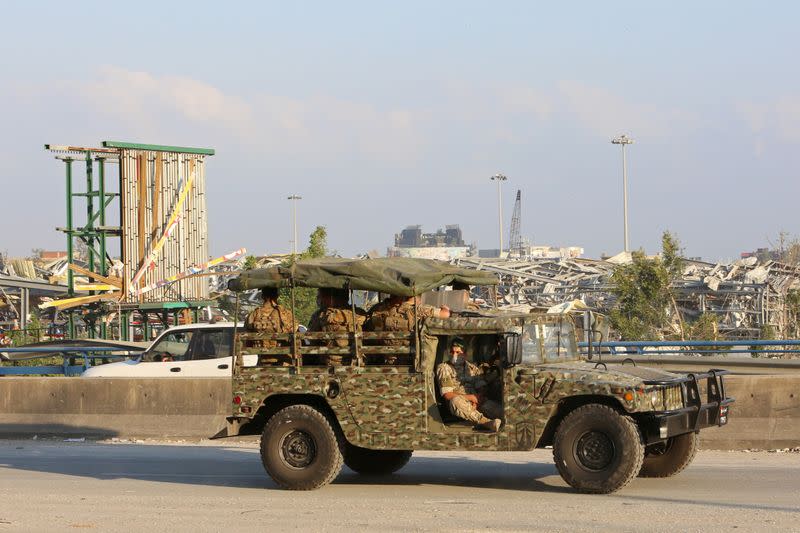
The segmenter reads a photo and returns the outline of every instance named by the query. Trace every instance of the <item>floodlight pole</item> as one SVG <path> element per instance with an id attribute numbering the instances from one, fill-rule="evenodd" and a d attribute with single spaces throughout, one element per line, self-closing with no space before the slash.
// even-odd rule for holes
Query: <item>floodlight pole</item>
<path id="1" fill-rule="evenodd" d="M 625 147 L 629 144 L 633 144 L 634 140 L 623 134 L 618 137 L 612 139 L 612 144 L 621 145 L 622 151 L 623 190 L 623 206 L 624 228 L 624 251 L 629 253 L 629 237 L 628 214 L 628 182 L 627 177 L 626 154 Z"/>
<path id="2" fill-rule="evenodd" d="M 293 229 L 292 250 L 292 254 L 295 255 L 297 254 L 297 229 L 296 206 L 296 201 L 302 199 L 302 197 L 296 194 L 292 194 L 286 198 L 292 202 L 292 225 Z"/>
<path id="3" fill-rule="evenodd" d="M 503 246 L 503 227 L 502 204 L 501 186 L 502 182 L 507 180 L 506 176 L 498 173 L 490 178 L 493 181 L 497 181 L 498 197 L 498 212 L 499 234 L 499 257 L 502 258 Z"/>

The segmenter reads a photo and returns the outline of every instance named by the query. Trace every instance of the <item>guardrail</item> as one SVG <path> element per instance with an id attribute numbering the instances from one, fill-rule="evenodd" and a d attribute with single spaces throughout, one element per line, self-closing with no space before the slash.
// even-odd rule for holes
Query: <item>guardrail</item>
<path id="1" fill-rule="evenodd" d="M 14 365 L 20 361 L 12 361 L 0 366 L 0 376 L 7 375 L 54 375 L 75 376 L 79 375 L 92 366 L 92 362 L 97 359 L 109 359 L 120 360 L 130 356 L 130 351 L 118 347 L 100 346 L 83 346 L 79 347 L 35 347 L 3 348 L 0 352 L 7 353 L 43 353 L 40 358 L 63 357 L 62 365 L 16 366 L 6 366 L 10 364 Z M 82 362 L 78 364 L 74 363 L 77 358 L 82 358 Z M 128 352 L 128 356 L 120 352 Z M 33 357 L 34 360 L 40 357 Z"/>
<path id="2" fill-rule="evenodd" d="M 610 341 L 595 343 L 590 343 L 593 355 L 599 352 L 605 355 L 627 356 L 634 355 L 705 355 L 750 354 L 753 358 L 775 356 L 784 357 L 788 355 L 800 356 L 800 340 L 744 340 L 692 341 Z M 588 354 L 589 342 L 579 342 L 579 347 L 584 355 Z"/>

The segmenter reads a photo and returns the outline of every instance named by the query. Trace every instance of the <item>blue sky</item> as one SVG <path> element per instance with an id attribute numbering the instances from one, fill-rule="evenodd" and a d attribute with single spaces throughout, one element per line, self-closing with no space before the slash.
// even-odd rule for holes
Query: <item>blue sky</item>
<path id="1" fill-rule="evenodd" d="M 467 239 L 484 248 L 497 247 L 496 189 L 488 177 L 499 171 L 510 177 L 504 188 L 506 239 L 515 190 L 523 190 L 523 233 L 539 244 L 584 246 L 588 256 L 618 252 L 622 244 L 620 152 L 609 139 L 624 132 L 636 140 L 629 153 L 631 246 L 656 252 L 663 229 L 676 232 L 688 255 L 720 260 L 769 243 L 781 230 L 800 235 L 796 205 L 800 192 L 800 71 L 796 68 L 798 4 L 787 2 L 674 2 L 658 4 L 638 2 L 446 2 L 228 3 L 71 3 L 5 4 L 0 41 L 4 53 L 0 55 L 0 164 L 5 220 L 16 222 L 2 233 L 0 250 L 23 256 L 33 247 L 64 248 L 64 238 L 53 229 L 64 224 L 63 168 L 41 149 L 44 143 L 92 145 L 108 140 L 214 147 L 218 152 L 207 164 L 209 231 L 214 256 L 244 246 L 256 254 L 288 251 L 291 230 L 288 194 L 302 194 L 298 212 L 300 235 L 307 235 L 317 223 L 328 227 L 330 246 L 347 255 L 390 246 L 394 233 L 413 223 L 430 230 L 459 222 Z"/>

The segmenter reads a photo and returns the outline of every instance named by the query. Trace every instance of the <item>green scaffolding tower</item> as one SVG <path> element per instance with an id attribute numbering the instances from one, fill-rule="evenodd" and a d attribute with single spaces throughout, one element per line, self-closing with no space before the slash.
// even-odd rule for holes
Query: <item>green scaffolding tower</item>
<path id="1" fill-rule="evenodd" d="M 121 295 L 112 305 L 119 314 L 119 330 L 117 336 L 123 340 L 132 340 L 131 329 L 137 315 L 141 320 L 144 339 L 150 339 L 150 318 L 154 316 L 165 327 L 178 322 L 180 312 L 188 309 L 194 321 L 198 321 L 200 309 L 213 304 L 197 283 L 184 291 L 170 291 L 169 287 L 146 296 L 136 295 L 130 284 L 131 274 L 147 260 L 141 250 L 150 245 L 162 227 L 169 208 L 167 201 L 177 193 L 167 178 L 176 173 L 173 182 L 180 183 L 182 165 L 197 165 L 202 169 L 203 157 L 215 154 L 213 149 L 104 141 L 101 148 L 45 144 L 45 149 L 55 153 L 55 158 L 64 162 L 66 187 L 66 226 L 56 229 L 65 233 L 67 240 L 67 299 L 86 300 L 86 304 L 66 307 L 67 333 L 71 339 L 78 336 L 76 318 L 80 313 L 86 325 L 85 335 L 94 338 L 111 338 L 115 336 L 108 323 L 89 311 L 92 301 L 105 298 L 100 290 L 76 291 L 74 257 L 76 243 L 83 243 L 86 250 L 86 268 L 75 268 L 91 279 L 112 281 L 110 270 L 113 260 L 109 252 L 118 249 L 123 265 Z M 167 257 L 151 275 L 156 277 L 171 268 L 173 273 L 189 263 L 199 263 L 205 250 L 204 198 L 200 198 L 204 209 L 198 214 L 186 209 L 186 218 L 190 218 L 197 237 L 187 237 L 202 240 L 204 246 L 187 251 L 177 248 L 179 258 Z M 75 166 L 82 163 L 85 173 L 85 191 L 76 191 Z M 82 224 L 76 224 L 81 201 L 85 201 L 86 217 Z M 200 190 L 204 195 L 204 181 L 198 180 L 191 188 L 192 195 Z M 131 237 L 139 241 L 139 255 L 130 246 Z M 165 178 L 163 185 L 158 181 L 162 174 Z"/>

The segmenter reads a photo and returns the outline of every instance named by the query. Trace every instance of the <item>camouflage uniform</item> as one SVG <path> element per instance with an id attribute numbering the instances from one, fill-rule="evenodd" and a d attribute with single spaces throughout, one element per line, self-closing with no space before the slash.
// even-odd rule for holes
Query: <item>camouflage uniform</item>
<path id="1" fill-rule="evenodd" d="M 245 320 L 245 330 L 263 333 L 289 333 L 293 332 L 294 319 L 291 311 L 270 300 L 252 311 Z M 268 339 L 252 341 L 252 346 L 267 349 L 275 348 L 279 346 L 288 346 L 288 342 Z M 280 362 L 285 364 L 289 361 L 284 355 L 259 355 L 259 364 L 274 364 Z"/>
<path id="2" fill-rule="evenodd" d="M 487 399 L 480 403 L 476 409 L 463 395 L 471 394 L 478 395 L 480 390 L 485 390 L 487 383 L 480 368 L 472 363 L 465 360 L 465 364 L 454 364 L 447 362 L 439 364 L 436 369 L 436 378 L 440 393 L 444 395 L 451 392 L 459 394 L 447 402 L 452 414 L 458 417 L 477 424 L 487 423 L 492 419 L 498 419 L 502 417 L 502 408 L 498 403 Z"/>
<path id="3" fill-rule="evenodd" d="M 313 332 L 346 332 L 361 331 L 363 325 L 366 320 L 366 312 L 359 308 L 357 308 L 354 316 L 352 309 L 348 307 L 324 307 L 315 311 L 310 320 L 309 324 L 308 331 Z M 349 340 L 345 338 L 323 341 L 322 345 L 332 348 L 345 348 L 350 345 Z M 345 362 L 342 355 L 337 354 L 333 355 L 323 356 L 322 360 L 327 362 L 328 365 L 339 365 Z"/>
<path id="4" fill-rule="evenodd" d="M 377 304 L 370 310 L 369 317 L 364 327 L 365 331 L 386 332 L 414 332 L 415 319 L 414 301 L 404 301 L 398 304 L 388 299 Z M 418 304 L 416 314 L 418 320 L 436 316 L 437 309 L 428 305 Z M 409 340 L 387 340 L 380 342 L 385 346 L 410 347 Z M 385 355 L 383 364 L 394 364 L 398 362 L 398 355 Z M 408 351 L 401 349 L 397 351 Z"/>

